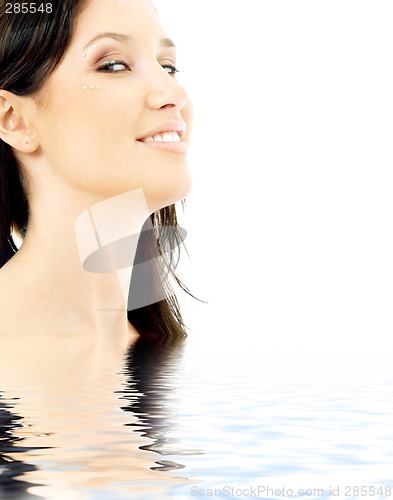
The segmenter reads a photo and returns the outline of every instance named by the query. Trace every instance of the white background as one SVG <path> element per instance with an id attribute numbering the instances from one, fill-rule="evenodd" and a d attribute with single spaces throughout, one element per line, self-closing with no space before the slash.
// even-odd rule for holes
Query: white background
<path id="1" fill-rule="evenodd" d="M 332 0 L 156 0 L 155 4 L 167 33 L 179 47 L 179 65 L 185 71 L 179 77 L 193 99 L 195 110 L 193 142 L 190 154 L 194 185 L 189 197 L 185 225 L 189 232 L 187 243 L 191 257 L 191 289 L 209 302 L 208 306 L 185 302 L 186 321 L 199 336 L 208 335 L 212 345 L 250 345 L 247 340 L 295 344 L 301 348 L 314 343 L 335 349 L 383 350 L 383 341 L 392 334 L 393 274 L 393 185 L 392 181 L 393 95 L 393 8 L 390 1 Z"/>

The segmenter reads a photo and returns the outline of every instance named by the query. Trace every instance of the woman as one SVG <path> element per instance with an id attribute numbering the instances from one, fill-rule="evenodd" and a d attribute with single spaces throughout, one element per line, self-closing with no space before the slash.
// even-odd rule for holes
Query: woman
<path id="1" fill-rule="evenodd" d="M 36 12 L 22 13 L 17 2 L 0 3 L 0 239 L 2 263 L 6 262 L 0 271 L 0 336 L 51 335 L 77 336 L 114 335 L 126 343 L 140 335 L 182 336 L 184 330 L 176 300 L 169 290 L 165 272 L 154 270 L 146 279 L 155 294 L 135 307 L 128 307 L 124 295 L 128 291 L 132 270 L 132 259 L 156 264 L 165 253 L 156 237 L 156 230 L 167 226 L 174 230 L 164 234 L 171 256 L 180 241 L 173 203 L 183 198 L 191 188 L 186 156 L 191 120 L 191 105 L 187 94 L 176 80 L 176 50 L 160 26 L 156 11 L 149 0 L 63 0 L 59 2 L 36 4 Z M 127 253 L 126 263 L 116 261 L 109 271 L 101 259 L 88 268 L 89 254 L 94 254 L 94 236 L 101 251 L 101 237 L 107 238 L 106 255 L 109 260 L 117 250 L 110 242 L 120 245 L 121 261 Z M 23 233 L 27 230 L 21 247 L 13 257 L 10 249 L 10 231 Z M 143 227 L 143 232 L 136 249 L 135 236 Z M 138 296 L 139 290 L 131 283 L 132 294 Z M 170 261 L 170 273 L 177 279 Z"/>

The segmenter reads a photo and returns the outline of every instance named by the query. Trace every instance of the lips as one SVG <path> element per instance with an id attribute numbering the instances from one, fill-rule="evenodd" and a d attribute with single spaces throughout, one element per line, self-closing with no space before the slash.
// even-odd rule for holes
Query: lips
<path id="1" fill-rule="evenodd" d="M 186 124 L 182 122 L 172 121 L 163 124 L 150 130 L 141 136 L 137 138 L 137 141 L 142 142 L 146 142 L 147 138 L 150 142 L 150 138 L 153 138 L 157 136 L 162 136 L 163 138 L 165 134 L 171 134 L 177 131 L 177 135 L 181 138 L 186 132 Z M 171 142 L 171 139 L 167 135 L 168 142 Z"/>
<path id="2" fill-rule="evenodd" d="M 138 142 L 155 149 L 174 152 L 187 152 L 187 144 L 182 139 L 186 131 L 186 126 L 183 122 L 171 121 L 152 129 L 137 139 Z"/>
<path id="3" fill-rule="evenodd" d="M 173 132 L 164 132 L 153 136 L 149 136 L 141 140 L 141 142 L 148 143 L 156 142 L 157 143 L 168 142 L 166 143 L 180 142 L 181 140 L 179 133 L 177 131 Z"/>

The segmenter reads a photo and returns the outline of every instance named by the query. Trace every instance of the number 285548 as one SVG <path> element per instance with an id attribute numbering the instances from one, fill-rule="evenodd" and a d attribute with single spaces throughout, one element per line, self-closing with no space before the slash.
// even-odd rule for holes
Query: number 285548
<path id="1" fill-rule="evenodd" d="M 35 3 L 30 2 L 26 3 L 6 3 L 6 14 L 17 14 L 38 13 L 52 13 L 52 3 Z"/>

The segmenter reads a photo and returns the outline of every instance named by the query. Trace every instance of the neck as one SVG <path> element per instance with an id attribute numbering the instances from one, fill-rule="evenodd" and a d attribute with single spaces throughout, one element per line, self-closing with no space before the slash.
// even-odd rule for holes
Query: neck
<path id="1" fill-rule="evenodd" d="M 95 330 L 106 332 L 115 328 L 124 330 L 129 328 L 127 317 L 127 303 L 133 262 L 135 255 L 139 232 L 149 213 L 142 191 L 137 190 L 107 199 L 86 208 L 80 205 L 72 210 L 64 209 L 48 211 L 32 210 L 27 233 L 21 248 L 9 263 L 24 279 L 19 284 L 26 290 L 29 283 L 35 295 L 27 300 L 34 303 L 38 297 L 46 312 L 68 329 L 82 328 L 90 331 Z M 57 200 L 56 207 L 61 205 L 61 200 Z"/>

